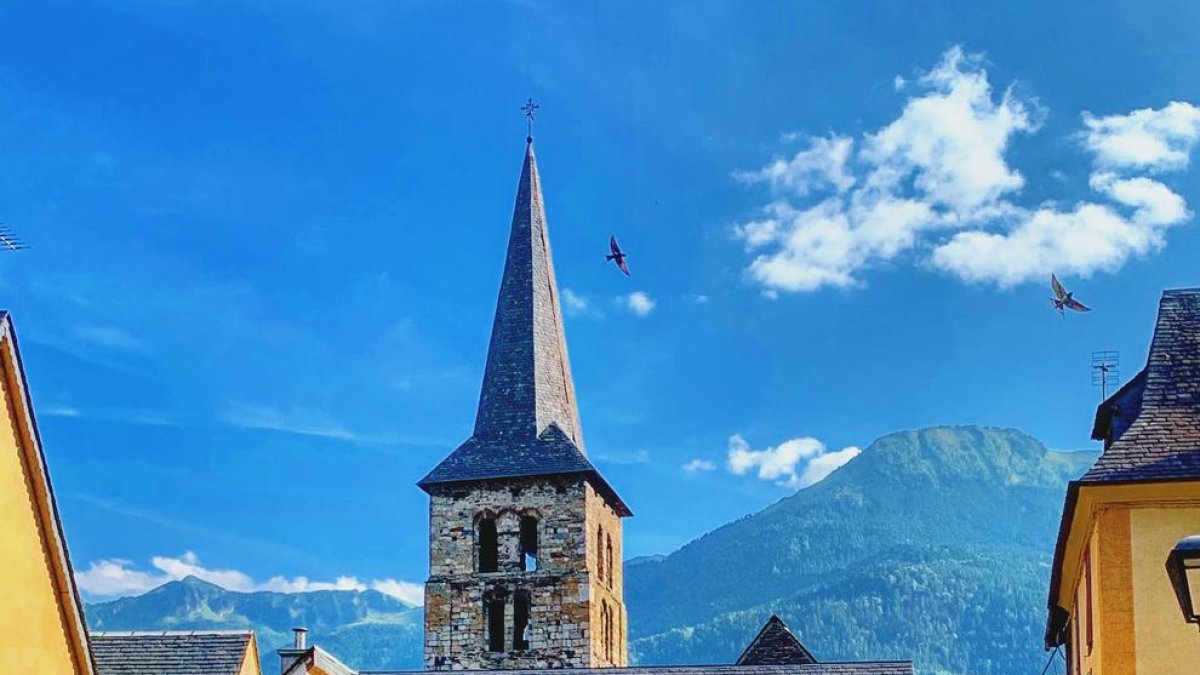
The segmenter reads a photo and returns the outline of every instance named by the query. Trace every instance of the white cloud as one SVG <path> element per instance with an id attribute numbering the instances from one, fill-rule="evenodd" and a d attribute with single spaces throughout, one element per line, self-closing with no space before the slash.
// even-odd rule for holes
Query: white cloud
<path id="1" fill-rule="evenodd" d="M 1036 131 L 1040 109 L 1035 100 L 1019 98 L 1011 88 L 996 95 L 979 58 L 956 47 L 947 51 L 933 70 L 903 87 L 912 92 L 898 118 L 857 140 L 835 134 L 813 139 L 790 160 L 776 160 L 759 170 L 735 174 L 741 181 L 769 183 L 772 196 L 757 216 L 734 226 L 734 234 L 754 256 L 745 271 L 767 295 L 860 285 L 863 270 L 905 255 L 965 280 L 1008 286 L 1057 274 L 1082 276 L 1118 269 L 1131 258 L 1151 253 L 1164 245 L 1163 229 L 1191 218 L 1183 198 L 1159 180 L 1117 173 L 1130 167 L 1162 171 L 1183 167 L 1200 135 L 1200 111 L 1186 102 L 1102 118 L 1085 115 L 1084 144 L 1103 168 L 1088 183 L 1099 200 L 1062 207 L 1050 202 L 1031 209 L 1014 202 L 1026 179 L 1005 158 L 1014 137 Z"/>
<path id="2" fill-rule="evenodd" d="M 1159 109 L 1139 109 L 1124 115 L 1097 117 L 1086 111 L 1083 115 L 1085 144 L 1095 155 L 1098 166 L 1111 168 L 1131 168 L 1153 170 L 1169 170 L 1186 168 L 1190 154 L 1200 136 L 1200 109 L 1188 103 L 1175 101 Z"/>
<path id="3" fill-rule="evenodd" d="M 137 351 L 143 348 L 143 342 L 122 329 L 106 326 L 91 325 L 78 327 L 74 331 L 75 337 L 82 340 L 102 347 L 128 351 Z"/>
<path id="4" fill-rule="evenodd" d="M 812 437 L 801 437 L 788 440 L 776 446 L 761 450 L 754 450 L 741 435 L 735 435 L 730 438 L 727 460 L 727 466 L 730 472 L 736 475 L 745 475 L 753 471 L 759 479 L 770 481 L 792 489 L 807 487 L 822 480 L 835 470 L 861 453 L 860 448 L 849 446 L 837 451 L 829 451 L 824 444 Z"/>
<path id="5" fill-rule="evenodd" d="M 424 595 L 424 585 L 419 583 L 404 581 L 389 578 L 387 579 L 374 581 L 370 584 L 372 589 L 418 606 L 423 605 Z"/>
<path id="6" fill-rule="evenodd" d="M 82 413 L 79 409 L 71 406 L 61 405 L 51 405 L 37 411 L 42 415 L 58 417 L 66 417 L 71 418 L 80 417 Z"/>
<path id="7" fill-rule="evenodd" d="M 577 316 L 585 314 L 588 312 L 590 304 L 587 298 L 574 292 L 569 288 L 564 288 L 562 295 L 564 312 L 569 316 Z"/>
<path id="8" fill-rule="evenodd" d="M 687 297 L 695 304 L 705 304 L 709 302 L 710 296 L 703 294 L 695 293 L 696 294 L 691 294 Z"/>
<path id="9" fill-rule="evenodd" d="M 635 291 L 625 296 L 621 296 L 619 299 L 629 311 L 640 317 L 644 317 L 650 314 L 656 307 L 656 302 L 648 295 L 641 291 Z"/>
<path id="10" fill-rule="evenodd" d="M 813 190 L 831 187 L 840 193 L 849 189 L 856 180 L 847 170 L 847 163 L 850 157 L 853 141 L 844 137 L 832 136 L 827 138 L 812 138 L 808 148 L 797 152 L 790 160 L 778 159 L 756 171 L 739 171 L 734 174 L 737 179 L 747 183 L 767 183 L 774 189 L 805 195 Z"/>
<path id="11" fill-rule="evenodd" d="M 712 460 L 696 458 L 682 465 L 682 468 L 685 473 L 692 474 L 703 472 L 711 471 L 716 469 L 716 465 Z"/>
<path id="12" fill-rule="evenodd" d="M 93 598 L 105 598 L 141 594 L 168 582 L 194 576 L 232 591 L 243 592 L 268 591 L 284 593 L 299 593 L 328 590 L 364 591 L 369 588 L 416 605 L 423 604 L 423 585 L 390 578 L 363 582 L 352 576 L 340 576 L 331 581 L 315 581 L 303 576 L 290 578 L 274 576 L 264 582 L 258 582 L 246 573 L 231 569 L 211 569 L 203 566 L 196 554 L 189 551 L 178 557 L 156 556 L 151 559 L 152 570 L 137 569 L 131 561 L 120 559 L 104 559 L 91 562 L 86 570 L 75 572 L 75 579 L 81 592 Z"/>
<path id="13" fill-rule="evenodd" d="M 295 409 L 285 412 L 268 405 L 230 401 L 226 405 L 221 417 L 226 424 L 241 428 L 270 430 L 340 440 L 358 441 L 363 439 L 360 435 L 327 418 L 322 412 Z"/>

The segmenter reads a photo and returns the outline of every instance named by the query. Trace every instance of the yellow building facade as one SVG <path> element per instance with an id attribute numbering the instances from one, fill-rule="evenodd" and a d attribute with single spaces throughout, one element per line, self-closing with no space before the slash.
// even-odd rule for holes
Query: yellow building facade
<path id="1" fill-rule="evenodd" d="M 1079 480 L 1069 484 L 1055 555 L 1048 604 L 1046 648 L 1063 648 L 1069 673 L 1100 675 L 1178 675 L 1195 672 L 1200 659 L 1200 630 L 1184 620 L 1164 565 L 1168 555 L 1180 538 L 1200 533 L 1200 289 L 1164 292 L 1146 368 L 1098 408 L 1092 438 L 1103 440 L 1106 448 L 1094 466 Z"/>
<path id="2" fill-rule="evenodd" d="M 94 669 L 88 647 L 86 629 L 33 412 L 11 320 L 7 313 L 0 312 L 0 383 L 4 398 L 3 431 L 0 435 L 0 535 L 0 578 L 5 586 L 0 594 L 0 672 L 48 675 L 92 675 Z"/>

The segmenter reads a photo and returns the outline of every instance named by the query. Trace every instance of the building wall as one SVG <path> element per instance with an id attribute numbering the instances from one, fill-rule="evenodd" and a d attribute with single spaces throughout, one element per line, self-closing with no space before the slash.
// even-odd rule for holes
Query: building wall
<path id="1" fill-rule="evenodd" d="M 1168 553 L 1180 538 L 1200 532 L 1200 483 L 1159 483 L 1086 487 L 1081 491 L 1064 566 L 1064 589 L 1059 603 L 1070 611 L 1069 652 L 1073 672 L 1082 675 L 1180 675 L 1193 672 L 1200 661 L 1200 629 L 1184 621 L 1164 566 Z M 1092 577 L 1092 604 L 1093 640 L 1090 650 L 1087 644 L 1087 570 L 1090 565 Z"/>
<path id="2" fill-rule="evenodd" d="M 246 653 L 243 660 L 242 666 L 238 675 L 262 675 L 256 638 L 252 635 L 249 641 Z"/>
<path id="3" fill-rule="evenodd" d="M 19 391 L 9 362 L 5 359 L 2 378 L 4 413 L 0 422 L 0 534 L 0 565 L 3 587 L 0 597 L 0 672 L 63 674 L 82 672 L 75 646 L 67 623 L 72 620 L 64 606 L 74 601 L 70 592 L 60 587 L 51 560 L 56 554 L 45 528 L 55 527 L 55 523 L 46 521 L 48 495 L 43 494 L 37 456 L 18 411 L 23 405 L 23 392 Z"/>
<path id="4" fill-rule="evenodd" d="M 594 665 L 594 632 L 597 592 L 620 598 L 619 591 L 600 590 L 595 579 L 594 534 L 589 538 L 590 527 L 606 518 L 586 480 L 577 477 L 494 481 L 462 487 L 446 487 L 435 490 L 430 503 L 430 575 L 425 588 L 425 664 L 427 669 L 469 669 L 587 667 Z M 496 518 L 500 557 L 498 572 L 478 573 L 477 525 L 481 517 Z M 484 598 L 491 596 L 505 597 L 505 652 L 488 651 Z M 538 517 L 538 570 L 524 572 L 518 554 L 519 524 L 522 514 Z M 530 649 L 513 651 L 513 595 L 519 591 L 531 594 Z M 613 516 L 614 560 L 620 556 L 620 521 Z M 618 613 L 624 626 L 623 606 Z"/>
<path id="5" fill-rule="evenodd" d="M 590 595 L 593 600 L 591 610 L 591 658 L 594 666 L 627 666 L 627 617 L 623 600 L 623 541 L 621 520 L 612 507 L 595 489 L 588 485 L 586 492 L 586 507 L 588 539 L 587 552 L 591 586 Z M 612 617 L 611 658 L 604 642 L 603 615 L 606 606 Z M 610 539 L 612 544 L 611 569 L 608 563 L 607 546 Z M 600 574 L 601 556 L 604 560 L 604 575 Z M 604 541 L 600 541 L 599 535 L 603 531 Z"/>
<path id="6" fill-rule="evenodd" d="M 1137 649 L 1136 660 L 1138 673 L 1158 675 L 1193 675 L 1200 666 L 1200 632 L 1196 625 L 1185 622 L 1170 582 L 1165 571 L 1165 561 L 1169 552 L 1181 537 L 1200 533 L 1200 502 L 1159 504 L 1151 508 L 1137 508 L 1132 511 L 1131 529 L 1133 584 L 1133 608 L 1136 621 L 1134 625 Z"/>

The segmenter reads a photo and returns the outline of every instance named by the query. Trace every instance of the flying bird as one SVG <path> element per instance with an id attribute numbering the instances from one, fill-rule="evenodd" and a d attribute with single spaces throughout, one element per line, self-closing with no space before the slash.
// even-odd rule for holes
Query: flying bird
<path id="1" fill-rule="evenodd" d="M 605 261 L 615 261 L 617 266 L 626 276 L 630 276 L 630 271 L 626 261 L 627 255 L 620 248 L 614 235 L 610 239 L 610 247 L 611 253 L 605 256 Z"/>
<path id="2" fill-rule="evenodd" d="M 1092 310 L 1073 298 L 1073 292 L 1068 292 L 1057 279 L 1056 275 L 1052 274 L 1051 282 L 1051 286 L 1054 293 L 1054 297 L 1049 298 L 1053 306 L 1061 315 L 1065 317 L 1065 313 L 1064 309 L 1070 309 L 1080 312 L 1087 312 Z"/>

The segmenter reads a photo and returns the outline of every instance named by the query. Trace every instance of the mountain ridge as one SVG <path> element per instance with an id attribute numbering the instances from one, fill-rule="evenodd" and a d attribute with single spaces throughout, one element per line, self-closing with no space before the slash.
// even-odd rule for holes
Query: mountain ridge
<path id="1" fill-rule="evenodd" d="M 922 673 L 1020 673 L 1041 665 L 1040 632 L 1050 557 L 1066 482 L 1082 473 L 1098 453 L 1051 451 L 1036 439 L 1016 429 L 962 425 L 898 431 L 875 440 L 860 455 L 818 483 L 784 497 L 761 510 L 710 531 L 668 555 L 640 556 L 625 562 L 625 595 L 629 608 L 631 657 L 640 664 L 731 663 L 770 614 L 779 613 L 820 660 L 913 659 Z M 194 577 L 166 584 L 143 595 L 87 606 L 89 625 L 95 630 L 253 628 L 258 632 L 265 673 L 274 672 L 274 649 L 291 644 L 290 627 L 305 624 L 312 640 L 355 667 L 367 669 L 421 668 L 422 609 L 374 591 L 318 591 L 307 593 L 233 592 Z"/>

